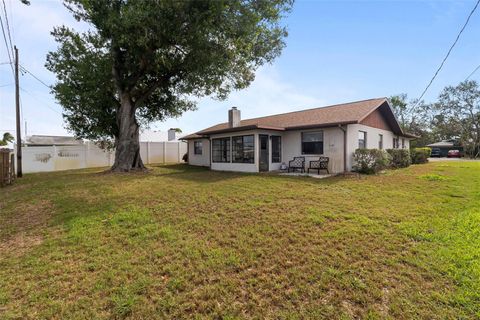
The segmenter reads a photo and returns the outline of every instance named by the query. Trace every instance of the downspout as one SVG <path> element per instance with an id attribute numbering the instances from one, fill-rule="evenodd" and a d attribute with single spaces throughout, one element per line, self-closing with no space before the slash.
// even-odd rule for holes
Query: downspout
<path id="1" fill-rule="evenodd" d="M 209 145 L 209 167 L 211 171 L 212 165 L 212 145 L 210 136 L 208 137 Z"/>
<path id="2" fill-rule="evenodd" d="M 343 149 L 343 158 L 344 172 L 348 171 L 347 170 L 347 128 L 349 127 L 345 126 L 339 125 L 337 126 L 342 130 L 344 134 Z"/>

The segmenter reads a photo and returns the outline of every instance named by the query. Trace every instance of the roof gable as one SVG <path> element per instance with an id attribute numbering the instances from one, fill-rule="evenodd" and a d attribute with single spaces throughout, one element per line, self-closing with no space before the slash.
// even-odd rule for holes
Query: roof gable
<path id="1" fill-rule="evenodd" d="M 404 134 L 398 121 L 392 109 L 387 100 L 377 108 L 365 116 L 358 122 L 368 126 L 390 131 L 394 132 L 395 134 L 402 135 Z"/>

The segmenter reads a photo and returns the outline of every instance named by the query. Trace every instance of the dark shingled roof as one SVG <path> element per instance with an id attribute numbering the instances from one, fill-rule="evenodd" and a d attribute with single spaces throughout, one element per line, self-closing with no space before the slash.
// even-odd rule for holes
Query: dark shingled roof
<path id="1" fill-rule="evenodd" d="M 193 139 L 217 133 L 230 132 L 254 129 L 265 129 L 281 131 L 313 127 L 325 127 L 346 124 L 359 123 L 366 117 L 382 105 L 386 104 L 384 107 L 388 108 L 396 126 L 394 129 L 397 133 L 407 135 L 402 132 L 389 106 L 386 98 L 372 99 L 328 106 L 280 114 L 249 119 L 241 120 L 240 125 L 232 128 L 229 126 L 228 122 L 218 124 L 200 131 L 182 138 L 185 139 Z"/>

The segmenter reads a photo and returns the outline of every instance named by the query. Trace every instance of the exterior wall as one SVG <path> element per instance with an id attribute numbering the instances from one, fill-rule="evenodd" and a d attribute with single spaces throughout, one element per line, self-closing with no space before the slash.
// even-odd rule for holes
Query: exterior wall
<path id="1" fill-rule="evenodd" d="M 115 156 L 115 151 L 106 151 L 99 148 L 94 144 L 88 142 L 83 145 L 73 146 L 53 146 L 31 147 L 22 147 L 22 164 L 24 173 L 43 172 L 99 167 L 103 167 L 112 166 Z M 187 151 L 187 144 L 183 142 L 140 142 L 140 152 L 144 164 L 161 163 L 178 163 L 182 162 L 182 157 Z"/>
<path id="2" fill-rule="evenodd" d="M 341 128 L 337 127 L 333 127 L 331 128 L 327 128 L 303 130 L 288 131 L 284 132 L 282 144 L 282 162 L 285 162 L 288 166 L 288 161 L 293 159 L 296 156 L 305 156 L 305 165 L 307 169 L 309 165 L 309 161 L 318 160 L 319 155 L 302 155 L 301 150 L 301 132 L 323 131 L 324 147 L 324 155 L 329 157 L 329 171 L 332 173 L 344 172 L 343 164 L 344 140 L 344 134 Z"/>
<path id="3" fill-rule="evenodd" d="M 301 136 L 302 132 L 323 131 L 324 145 L 324 151 L 323 155 L 329 157 L 329 171 L 332 173 L 339 173 L 345 171 L 344 164 L 344 133 L 342 129 L 338 127 L 286 131 L 256 130 L 242 131 L 231 133 L 212 135 L 211 139 L 237 136 L 244 135 L 254 135 L 254 163 L 250 164 L 240 163 L 218 163 L 212 162 L 210 165 L 211 153 L 210 143 L 207 139 L 203 139 L 204 142 L 203 147 L 204 152 L 201 156 L 193 155 L 193 140 L 189 140 L 189 163 L 193 165 L 208 166 L 213 170 L 245 172 L 259 172 L 259 135 L 261 134 L 281 136 L 282 141 L 281 150 L 281 163 L 272 163 L 272 147 L 271 140 L 269 140 L 269 171 L 279 170 L 282 162 L 288 165 L 288 161 L 297 156 L 304 156 L 306 169 L 309 165 L 309 161 L 317 160 L 320 155 L 302 155 L 301 150 Z M 346 171 L 351 171 L 353 164 L 353 153 L 358 147 L 358 132 L 363 131 L 367 132 L 366 148 L 378 148 L 379 140 L 379 134 L 383 134 L 383 149 L 388 149 L 393 148 L 393 138 L 400 138 L 400 148 L 402 147 L 401 140 L 405 138 L 405 144 L 404 148 L 409 149 L 410 138 L 398 136 L 388 130 L 372 127 L 362 124 L 351 124 L 347 126 L 347 166 Z"/>
<path id="4" fill-rule="evenodd" d="M 410 144 L 410 139 L 405 137 L 399 136 L 395 134 L 391 131 L 372 127 L 361 124 L 351 124 L 347 126 L 347 170 L 350 171 L 353 165 L 353 154 L 358 147 L 358 137 L 359 131 L 363 131 L 367 133 L 366 142 L 366 147 L 369 149 L 379 148 L 379 135 L 382 134 L 383 136 L 383 149 L 389 149 L 393 148 L 393 138 L 399 138 L 399 148 L 402 148 L 402 139 L 405 139 L 405 143 L 404 148 L 409 150 Z"/>
<path id="5" fill-rule="evenodd" d="M 329 166 L 329 171 L 333 173 L 343 172 L 343 153 L 344 147 L 343 143 L 344 135 L 343 131 L 339 127 L 330 128 L 314 129 L 289 131 L 257 130 L 241 131 L 237 132 L 213 135 L 209 139 L 229 137 L 244 135 L 254 135 L 254 163 L 250 164 L 240 163 L 224 163 L 212 162 L 210 166 L 212 170 L 246 172 L 259 172 L 259 135 L 281 136 L 281 161 L 277 163 L 272 163 L 272 146 L 271 139 L 269 139 L 269 171 L 279 170 L 282 163 L 287 163 L 296 156 L 302 156 L 301 151 L 301 132 L 324 131 L 324 155 L 330 157 Z M 205 158 L 203 153 L 201 158 L 193 156 L 193 140 L 189 140 L 189 163 L 193 165 L 203 165 L 207 166 L 211 158 L 211 148 L 209 148 L 209 157 Z M 309 161 L 313 160 L 317 160 L 320 155 L 304 155 L 306 159 L 306 167 L 308 169 Z"/>
<path id="6" fill-rule="evenodd" d="M 210 167 L 210 141 L 207 139 L 196 139 L 194 140 L 188 140 L 188 161 L 189 165 Z M 194 154 L 194 142 L 196 141 L 202 141 L 202 153 L 203 154 L 199 155 Z"/>

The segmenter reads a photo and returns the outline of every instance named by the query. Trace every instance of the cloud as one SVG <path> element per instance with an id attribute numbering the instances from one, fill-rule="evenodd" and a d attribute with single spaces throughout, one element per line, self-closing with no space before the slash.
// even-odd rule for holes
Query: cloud
<path id="1" fill-rule="evenodd" d="M 242 118 L 250 118 L 316 107 L 325 105 L 326 101 L 317 97 L 306 94 L 301 89 L 290 84 L 272 65 L 258 70 L 255 80 L 249 88 L 241 91 L 233 92 L 226 101 L 218 101 L 208 98 L 202 99 L 198 105 L 198 110 L 188 112 L 178 119 L 171 119 L 161 123 L 155 123 L 152 128 L 165 130 L 171 127 L 180 127 L 185 133 L 199 130 L 227 120 L 227 111 L 233 106 L 238 107 L 242 113 Z"/>

